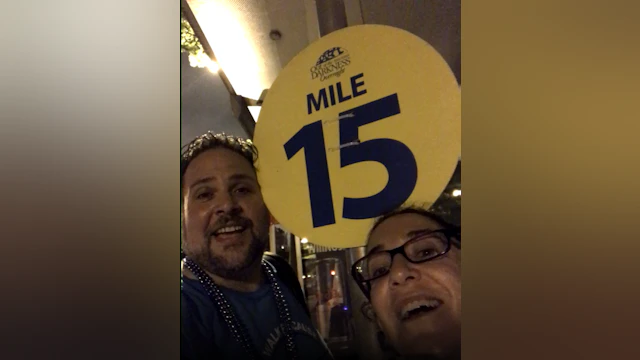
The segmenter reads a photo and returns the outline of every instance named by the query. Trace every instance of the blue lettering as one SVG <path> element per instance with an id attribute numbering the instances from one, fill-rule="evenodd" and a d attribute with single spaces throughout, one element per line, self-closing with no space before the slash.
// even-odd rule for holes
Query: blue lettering
<path id="1" fill-rule="evenodd" d="M 357 80 L 363 77 L 363 73 L 354 76 L 350 78 L 353 97 L 355 97 L 366 94 L 368 90 L 364 89 L 362 91 L 358 91 L 358 87 L 363 86 L 364 86 L 364 81 L 362 81 L 358 83 L 356 83 Z"/>
<path id="2" fill-rule="evenodd" d="M 331 106 L 335 105 L 336 103 L 334 88 L 334 86 L 332 85 L 330 85 L 329 88 L 330 102 Z"/>
<path id="3" fill-rule="evenodd" d="M 342 85 L 339 81 L 336 85 L 338 96 L 338 100 L 340 103 L 348 100 L 352 98 L 349 94 L 345 97 L 343 96 Z"/>
<path id="4" fill-rule="evenodd" d="M 319 91 L 318 101 L 315 97 L 313 93 L 308 94 L 307 96 L 307 100 L 308 114 L 312 114 L 312 104 L 316 112 L 320 110 L 320 100 L 324 106 L 324 108 L 328 108 L 329 106 L 327 102 L 327 96 L 326 91 L 324 88 Z"/>
<path id="5" fill-rule="evenodd" d="M 323 88 L 318 91 L 318 96 L 316 97 L 314 93 L 307 94 L 307 108 L 308 114 L 312 114 L 315 111 L 320 111 L 322 107 L 324 109 L 349 100 L 367 93 L 367 91 L 364 87 L 365 83 L 362 79 L 365 74 L 361 73 L 350 78 L 350 94 L 344 94 L 343 90 L 342 83 L 338 82 L 334 85 L 329 85 L 328 88 Z"/>

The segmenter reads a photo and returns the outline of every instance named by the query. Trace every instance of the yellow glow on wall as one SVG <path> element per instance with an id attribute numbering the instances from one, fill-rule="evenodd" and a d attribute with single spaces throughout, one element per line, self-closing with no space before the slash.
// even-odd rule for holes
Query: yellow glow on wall
<path id="1" fill-rule="evenodd" d="M 236 93 L 249 99 L 258 99 L 263 90 L 270 87 L 279 69 L 279 63 L 276 70 L 277 54 L 272 56 L 276 49 L 261 48 L 260 35 L 254 20 L 260 9 L 258 1 L 253 6 L 242 8 L 232 1 L 218 0 L 188 0 L 189 5 L 215 55 L 218 64 L 229 80 Z"/>

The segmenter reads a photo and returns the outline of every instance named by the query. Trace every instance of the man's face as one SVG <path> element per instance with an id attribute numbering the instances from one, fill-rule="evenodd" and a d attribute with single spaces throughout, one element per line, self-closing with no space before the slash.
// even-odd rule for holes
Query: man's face
<path id="1" fill-rule="evenodd" d="M 269 214 L 262 197 L 254 169 L 248 161 L 239 154 L 224 148 L 216 148 L 202 153 L 192 160 L 183 176 L 183 215 L 184 253 L 209 272 L 228 279 L 241 279 L 244 270 L 261 258 L 268 240 Z"/>
<path id="2" fill-rule="evenodd" d="M 389 342 L 403 355 L 431 355 L 437 359 L 445 359 L 459 356 L 461 340 L 461 283 L 460 250 L 453 246 L 448 253 L 433 260 L 417 264 L 411 263 L 399 253 L 394 256 L 390 272 L 386 275 L 371 282 L 371 302 L 379 324 Z M 367 249 L 380 245 L 382 249 L 387 250 L 403 245 L 408 239 L 408 233 L 423 230 L 435 230 L 443 228 L 432 220 L 418 214 L 409 213 L 393 216 L 382 223 L 372 232 Z M 402 316 L 403 308 L 427 301 L 438 306 L 434 309 L 429 311 L 419 311 L 406 318 Z"/>

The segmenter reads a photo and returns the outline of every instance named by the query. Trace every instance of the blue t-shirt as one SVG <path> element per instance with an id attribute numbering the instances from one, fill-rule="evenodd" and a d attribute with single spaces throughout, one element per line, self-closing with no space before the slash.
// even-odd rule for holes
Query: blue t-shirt
<path id="1" fill-rule="evenodd" d="M 245 359 L 247 353 L 229 331 L 216 306 L 198 281 L 183 277 L 181 287 L 181 360 Z M 266 283 L 253 292 L 246 293 L 220 287 L 230 303 L 239 319 L 247 329 L 252 343 L 264 359 L 287 359 L 287 354 L 283 333 L 280 326 L 276 302 L 270 284 Z M 288 288 L 279 281 L 293 320 L 294 338 L 300 360 L 331 360 L 332 356 L 319 333 L 313 326 L 307 314 Z"/>

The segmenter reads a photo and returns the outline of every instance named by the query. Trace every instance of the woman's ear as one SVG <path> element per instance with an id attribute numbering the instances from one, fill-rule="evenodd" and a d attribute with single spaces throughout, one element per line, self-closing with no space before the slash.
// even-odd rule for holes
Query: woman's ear
<path id="1" fill-rule="evenodd" d="M 376 323 L 377 325 L 377 318 L 370 302 L 368 301 L 363 302 L 363 303 L 361 307 L 361 311 L 364 316 L 369 320 Z"/>
<path id="2" fill-rule="evenodd" d="M 361 306 L 361 310 L 363 314 L 366 318 L 374 323 L 376 327 L 376 338 L 379 346 L 382 351 L 385 355 L 385 358 L 392 359 L 397 359 L 398 355 L 396 351 L 386 339 L 386 337 L 380 325 L 380 322 L 376 315 L 372 305 L 369 301 L 365 301 Z"/>

